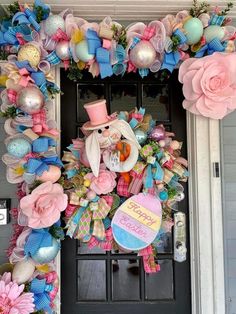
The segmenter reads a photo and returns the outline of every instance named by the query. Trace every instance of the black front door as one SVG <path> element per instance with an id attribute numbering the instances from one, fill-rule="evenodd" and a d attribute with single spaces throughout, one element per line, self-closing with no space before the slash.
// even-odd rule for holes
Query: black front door
<path id="1" fill-rule="evenodd" d="M 191 314 L 191 298 L 189 252 L 189 242 L 187 238 L 188 253 L 186 262 L 180 263 L 173 261 L 173 249 L 172 233 L 163 235 L 163 240 L 158 250 L 158 262 L 161 267 L 161 272 L 154 274 L 145 274 L 142 265 L 142 260 L 134 254 L 121 254 L 117 252 L 105 253 L 99 249 L 90 250 L 84 245 L 78 241 L 67 238 L 62 244 L 61 267 L 61 278 L 62 314 L 88 314 L 92 313 L 101 314 L 187 314 Z M 186 117 L 181 105 L 182 101 L 182 89 L 177 78 L 178 72 L 174 72 L 168 81 L 164 82 L 152 77 L 141 79 L 136 75 L 130 74 L 123 78 L 93 79 L 90 75 L 75 83 L 68 80 L 66 72 L 61 70 L 61 88 L 64 93 L 61 98 L 62 149 L 66 148 L 74 138 L 78 136 L 80 126 L 87 121 L 87 116 L 83 108 L 84 103 L 103 98 L 107 100 L 109 112 L 124 110 L 129 111 L 135 107 L 145 106 L 147 112 L 152 114 L 153 118 L 164 124 L 166 128 L 175 132 L 176 138 L 183 141 L 183 156 L 186 156 Z M 188 201 L 187 197 L 180 203 L 179 210 L 185 212 L 188 222 Z M 187 185 L 185 188 L 187 196 Z"/>

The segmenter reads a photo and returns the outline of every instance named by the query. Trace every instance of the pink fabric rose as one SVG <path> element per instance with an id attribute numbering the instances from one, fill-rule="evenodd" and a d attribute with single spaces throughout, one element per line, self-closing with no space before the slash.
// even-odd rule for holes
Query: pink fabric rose
<path id="1" fill-rule="evenodd" d="M 92 190 L 97 194 L 99 195 L 102 194 L 106 194 L 112 192 L 116 186 L 116 176 L 115 172 L 110 171 L 102 168 L 104 168 L 105 167 L 100 167 L 100 169 L 98 177 L 96 177 L 92 174 L 94 173 L 90 173 L 85 176 L 85 179 L 89 179 L 91 181 L 90 188 Z"/>
<path id="2" fill-rule="evenodd" d="M 20 202 L 20 208 L 23 214 L 28 217 L 28 226 L 36 229 L 48 227 L 52 225 L 60 219 L 61 211 L 64 211 L 66 209 L 68 201 L 68 195 L 64 194 L 62 186 L 60 184 L 48 182 L 45 182 L 33 190 L 32 193 L 22 198 Z"/>
<path id="3" fill-rule="evenodd" d="M 214 53 L 213 55 L 204 57 L 200 59 L 190 58 L 183 62 L 179 70 L 179 80 L 183 85 L 183 92 L 185 99 L 183 102 L 183 107 L 193 113 L 196 114 L 215 119 L 221 119 L 226 115 L 236 109 L 236 53 L 227 54 L 225 53 Z"/>

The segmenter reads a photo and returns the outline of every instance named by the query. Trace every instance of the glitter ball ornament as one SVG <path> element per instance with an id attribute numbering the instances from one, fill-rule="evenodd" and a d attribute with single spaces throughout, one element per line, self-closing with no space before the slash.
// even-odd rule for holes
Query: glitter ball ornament
<path id="1" fill-rule="evenodd" d="M 142 39 L 130 52 L 130 59 L 134 66 L 138 68 L 149 68 L 154 62 L 156 58 L 156 52 L 154 48 L 150 42 L 143 40 Z"/>
<path id="2" fill-rule="evenodd" d="M 88 44 L 86 40 L 82 40 L 76 45 L 75 49 L 75 53 L 77 57 L 80 61 L 87 62 L 93 59 L 94 57 L 94 55 L 89 53 L 88 50 Z"/>
<path id="3" fill-rule="evenodd" d="M 29 114 L 32 114 L 39 113 L 42 108 L 44 104 L 44 96 L 40 90 L 40 89 L 35 86 L 29 86 L 25 88 L 24 88 L 18 93 L 16 101 L 18 107 L 23 111 Z"/>
<path id="4" fill-rule="evenodd" d="M 18 61 L 25 61 L 25 60 L 29 61 L 30 65 L 33 67 L 37 67 L 40 61 L 41 55 L 40 49 L 34 45 L 29 43 L 28 43 L 24 45 L 19 49 L 17 57 Z"/>
<path id="5" fill-rule="evenodd" d="M 56 53 L 59 58 L 64 61 L 64 60 L 68 60 L 70 57 L 69 42 L 67 41 L 62 41 L 58 43 L 56 47 Z"/>
<path id="6" fill-rule="evenodd" d="M 59 28 L 63 31 L 65 31 L 65 22 L 63 18 L 59 15 L 52 15 L 48 17 L 45 22 L 44 27 L 45 32 L 48 36 L 52 36 L 56 34 Z"/>
<path id="7" fill-rule="evenodd" d="M 10 140 L 8 144 L 7 145 L 7 152 L 11 155 L 18 158 L 22 158 L 31 151 L 31 145 L 28 141 L 23 138 L 17 138 Z"/>
<path id="8" fill-rule="evenodd" d="M 53 237 L 51 246 L 45 247 L 40 247 L 35 254 L 31 256 L 34 261 L 39 264 L 45 264 L 50 262 L 54 260 L 58 253 L 60 249 L 60 245 L 58 241 L 54 238 Z"/>

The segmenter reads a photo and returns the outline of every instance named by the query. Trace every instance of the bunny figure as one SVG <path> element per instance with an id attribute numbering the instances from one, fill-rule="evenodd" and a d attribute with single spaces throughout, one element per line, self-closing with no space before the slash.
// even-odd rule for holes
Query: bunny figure
<path id="1" fill-rule="evenodd" d="M 135 164 L 138 158 L 140 146 L 129 124 L 123 120 L 118 120 L 115 114 L 108 116 L 105 100 L 98 100 L 84 105 L 85 110 L 86 110 L 90 120 L 83 125 L 82 129 L 84 133 L 91 132 L 85 139 L 85 148 L 87 157 L 92 171 L 95 176 L 98 177 L 101 158 L 102 157 L 107 168 L 113 171 L 120 172 L 126 172 L 131 170 Z M 120 162 L 114 167 L 111 156 L 112 152 L 111 148 L 120 141 L 125 141 L 131 148 L 129 157 L 124 162 Z M 122 140 L 121 139 L 123 135 L 124 139 Z"/>

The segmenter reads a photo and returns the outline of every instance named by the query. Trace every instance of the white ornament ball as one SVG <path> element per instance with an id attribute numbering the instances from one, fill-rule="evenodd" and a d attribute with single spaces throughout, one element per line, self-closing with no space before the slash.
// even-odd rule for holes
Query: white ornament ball
<path id="1" fill-rule="evenodd" d="M 29 114 L 34 114 L 39 113 L 42 108 L 44 105 L 44 96 L 40 90 L 40 89 L 35 86 L 29 86 L 24 88 L 17 94 L 16 105 L 23 111 Z"/>
<path id="2" fill-rule="evenodd" d="M 204 31 L 204 36 L 206 40 L 207 43 L 211 42 L 214 38 L 216 38 L 220 40 L 220 42 L 223 38 L 225 34 L 224 28 L 218 25 L 209 25 Z"/>
<path id="3" fill-rule="evenodd" d="M 145 40 L 141 40 L 130 52 L 130 59 L 134 66 L 141 69 L 144 68 L 149 68 L 154 62 L 156 58 L 156 51 L 150 42 Z"/>
<path id="4" fill-rule="evenodd" d="M 62 41 L 58 43 L 56 47 L 56 53 L 59 58 L 64 61 L 64 60 L 68 60 L 70 57 L 69 42 L 67 41 Z"/>
<path id="5" fill-rule="evenodd" d="M 33 67 L 37 67 L 40 61 L 41 56 L 41 52 L 39 48 L 32 44 L 28 43 L 24 45 L 19 49 L 17 57 L 18 61 L 25 61 L 25 60 L 29 61 L 30 65 Z"/>
<path id="6" fill-rule="evenodd" d="M 45 32 L 48 36 L 52 36 L 56 33 L 59 28 L 63 31 L 65 31 L 65 22 L 63 18 L 59 15 L 52 15 L 48 17 L 45 22 L 44 27 Z"/>
<path id="7" fill-rule="evenodd" d="M 17 262 L 15 266 L 14 267 L 12 274 L 12 279 L 18 284 L 22 284 L 28 281 L 32 276 L 35 270 L 35 266 L 32 260 L 30 259 L 26 260 L 25 260 Z"/>
<path id="8" fill-rule="evenodd" d="M 54 260 L 58 253 L 60 249 L 60 246 L 59 241 L 57 241 L 54 237 L 52 240 L 52 245 L 48 247 L 40 247 L 36 253 L 32 256 L 31 256 L 35 263 L 36 262 L 38 264 L 45 264 L 50 262 Z"/>
<path id="9" fill-rule="evenodd" d="M 75 51 L 75 53 L 77 57 L 80 61 L 87 62 L 91 60 L 95 57 L 94 54 L 90 54 L 88 51 L 88 44 L 86 40 L 83 40 L 76 44 Z"/>

